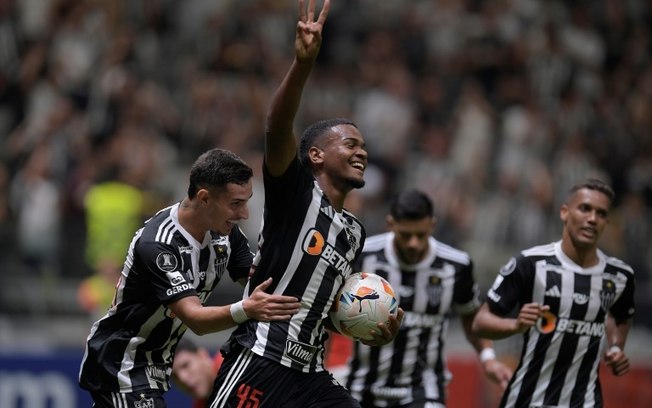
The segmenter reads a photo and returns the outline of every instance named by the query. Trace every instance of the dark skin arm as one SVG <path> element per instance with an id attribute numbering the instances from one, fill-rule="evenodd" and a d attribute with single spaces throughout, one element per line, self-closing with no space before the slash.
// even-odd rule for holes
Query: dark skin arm
<path id="1" fill-rule="evenodd" d="M 272 176 L 279 176 L 283 174 L 295 156 L 297 151 L 296 139 L 293 130 L 294 120 L 299 107 L 304 87 L 311 72 L 320 49 L 322 41 L 322 30 L 330 8 L 330 0 L 325 0 L 323 7 L 315 22 L 315 0 L 309 0 L 308 8 L 306 9 L 304 0 L 299 0 L 299 20 L 296 27 L 295 50 L 295 58 L 290 68 L 274 96 L 267 116 L 265 142 L 265 159 L 267 169 Z"/>

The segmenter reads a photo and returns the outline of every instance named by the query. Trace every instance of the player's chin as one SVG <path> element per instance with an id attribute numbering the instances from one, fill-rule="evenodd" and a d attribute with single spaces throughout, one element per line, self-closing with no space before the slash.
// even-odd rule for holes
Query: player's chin
<path id="1" fill-rule="evenodd" d="M 348 184 L 353 188 L 355 189 L 359 189 L 365 186 L 365 181 L 363 177 L 352 177 L 347 179 Z"/>

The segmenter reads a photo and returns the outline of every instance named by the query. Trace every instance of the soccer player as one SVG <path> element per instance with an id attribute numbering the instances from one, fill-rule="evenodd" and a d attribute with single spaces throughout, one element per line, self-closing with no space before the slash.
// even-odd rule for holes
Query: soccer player
<path id="1" fill-rule="evenodd" d="M 614 191 L 604 181 L 589 179 L 573 186 L 560 210 L 563 229 L 560 241 L 524 250 L 503 266 L 473 323 L 473 330 L 479 335 L 497 339 L 521 333 L 524 341 L 519 364 L 502 398 L 501 407 L 601 407 L 603 403 L 598 376 L 599 363 L 602 356 L 614 375 L 621 376 L 629 371 L 629 360 L 623 351 L 634 312 L 634 276 L 632 268 L 621 260 L 608 256 L 596 247 L 608 222 L 610 209 L 614 198 Z M 513 310 L 517 312 L 516 318 L 508 314 Z"/>
<path id="2" fill-rule="evenodd" d="M 313 67 L 321 45 L 322 30 L 331 2 L 326 0 L 315 22 L 315 0 L 310 0 L 307 7 L 299 0 L 300 18 L 296 28 L 295 59 L 273 98 L 267 118 L 264 161 L 265 210 L 258 251 L 254 261 L 254 270 L 248 285 L 256 285 L 273 276 L 273 293 L 297 297 L 301 300 L 301 310 L 288 321 L 265 322 L 250 320 L 240 325 L 223 348 L 225 358 L 217 377 L 209 407 L 278 407 L 289 408 L 332 407 L 343 408 L 360 406 L 323 366 L 324 343 L 327 337 L 325 327 L 334 296 L 346 277 L 352 273 L 352 263 L 361 252 L 366 231 L 353 214 L 343 208 L 346 196 L 353 189 L 363 187 L 367 155 L 363 136 L 351 121 L 343 119 L 331 119 L 318 122 L 308 127 L 303 134 L 298 149 L 293 130 L 294 120 L 299 106 L 303 89 Z M 388 343 L 398 331 L 402 310 L 398 318 L 391 319 L 388 325 L 380 325 L 371 344 Z"/>
<path id="3" fill-rule="evenodd" d="M 172 367 L 171 379 L 181 390 L 194 398 L 192 408 L 206 408 L 206 399 L 210 396 L 215 378 L 223 359 L 221 353 L 217 352 L 213 358 L 207 349 L 198 345 L 186 336 L 181 339 L 176 347 L 175 356 Z"/>
<path id="4" fill-rule="evenodd" d="M 386 219 L 389 232 L 367 238 L 361 257 L 356 262 L 354 270 L 377 274 L 388 280 L 397 293 L 401 307 L 405 310 L 402 325 L 393 343 L 379 347 L 370 347 L 355 341 L 346 384 L 353 396 L 360 400 L 362 407 L 384 407 L 429 408 L 444 407 L 446 403 L 446 386 L 452 376 L 447 369 L 444 353 L 448 320 L 454 309 L 459 316 L 467 339 L 479 355 L 483 370 L 488 378 L 505 387 L 511 376 L 511 369 L 497 360 L 490 340 L 481 339 L 471 332 L 471 324 L 480 304 L 477 287 L 473 275 L 473 263 L 468 254 L 435 239 L 432 235 L 436 222 L 432 201 L 420 190 L 407 190 L 398 195 L 392 202 Z"/>
<path id="5" fill-rule="evenodd" d="M 153 408 L 166 407 L 162 394 L 169 389 L 169 378 L 176 345 L 188 328 L 200 335 L 229 328 L 249 318 L 260 320 L 288 320 L 299 308 L 298 298 L 264 293 L 271 283 L 271 279 L 261 281 L 248 299 L 224 306 L 203 306 L 206 299 L 226 271 L 234 281 L 246 282 L 253 258 L 248 242 L 236 223 L 248 216 L 247 203 L 252 194 L 252 169 L 233 153 L 220 149 L 213 149 L 201 155 L 192 166 L 187 196 L 181 202 L 159 211 L 137 231 L 130 245 L 112 305 L 106 314 L 94 323 L 89 334 L 79 376 L 80 386 L 90 392 L 96 408 L 137 406 Z"/>

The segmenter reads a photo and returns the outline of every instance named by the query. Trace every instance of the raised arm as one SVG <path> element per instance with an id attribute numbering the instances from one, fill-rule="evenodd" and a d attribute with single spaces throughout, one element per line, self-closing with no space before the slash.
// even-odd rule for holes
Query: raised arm
<path id="1" fill-rule="evenodd" d="M 267 169 L 272 176 L 278 176 L 283 174 L 297 153 L 297 144 L 293 130 L 294 120 L 300 104 L 303 89 L 313 67 L 321 46 L 322 38 L 322 29 L 327 17 L 330 7 L 330 0 L 325 0 L 321 11 L 315 22 L 315 6 L 316 0 L 310 0 L 306 9 L 304 0 L 299 0 L 299 20 L 296 27 L 295 50 L 295 58 L 290 68 L 276 92 L 272 100 L 267 117 L 265 141 L 265 159 Z"/>

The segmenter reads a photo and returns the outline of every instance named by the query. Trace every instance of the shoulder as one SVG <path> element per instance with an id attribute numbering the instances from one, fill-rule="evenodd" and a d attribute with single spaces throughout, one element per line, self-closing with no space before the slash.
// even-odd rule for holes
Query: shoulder
<path id="1" fill-rule="evenodd" d="M 433 238 L 430 238 L 431 246 L 435 248 L 437 252 L 437 257 L 445 259 L 452 262 L 464 265 L 468 265 L 472 263 L 471 257 L 468 253 L 464 251 L 437 240 Z"/>
<path id="2" fill-rule="evenodd" d="M 628 264 L 622 260 L 616 257 L 606 255 L 600 251 L 600 255 L 604 257 L 607 266 L 606 269 L 611 271 L 620 272 L 624 273 L 628 275 L 634 275 L 634 269 Z"/>
<path id="3" fill-rule="evenodd" d="M 367 237 L 365 243 L 363 251 L 363 255 L 369 253 L 377 252 L 383 250 L 386 246 L 388 241 L 391 241 L 393 234 L 388 232 L 386 233 L 378 234 Z"/>
<path id="4" fill-rule="evenodd" d="M 555 247 L 555 243 L 547 243 L 549 244 L 540 245 L 529 248 L 521 251 L 520 256 L 524 258 L 536 258 L 547 257 L 556 255 Z"/>

